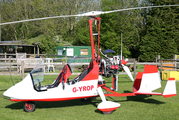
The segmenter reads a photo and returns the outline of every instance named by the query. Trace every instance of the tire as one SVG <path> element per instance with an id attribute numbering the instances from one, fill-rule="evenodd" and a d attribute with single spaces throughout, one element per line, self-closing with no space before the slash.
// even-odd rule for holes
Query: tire
<path id="1" fill-rule="evenodd" d="M 27 112 L 31 112 L 35 111 L 35 106 L 36 108 L 35 104 L 36 103 L 34 103 L 30 101 L 31 102 L 25 102 L 24 107 L 24 111 Z"/>
<path id="2" fill-rule="evenodd" d="M 90 101 L 91 101 L 91 98 L 84 98 L 80 100 L 83 102 Z"/>
<path id="3" fill-rule="evenodd" d="M 104 114 L 111 114 L 115 111 L 104 112 L 106 111 L 101 111 L 103 115 Z"/>

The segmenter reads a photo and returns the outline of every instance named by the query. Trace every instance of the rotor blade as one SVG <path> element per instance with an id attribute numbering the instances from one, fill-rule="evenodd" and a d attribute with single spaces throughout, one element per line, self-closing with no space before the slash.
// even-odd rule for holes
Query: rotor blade
<path id="1" fill-rule="evenodd" d="M 60 18 L 75 17 L 91 16 L 94 16 L 102 14 L 102 12 L 100 11 L 93 11 L 86 13 L 82 14 L 72 15 L 63 15 L 59 16 L 45 17 L 41 18 L 29 19 L 17 21 L 2 23 L 0 23 L 0 27 L 2 25 L 12 24 L 17 23 L 27 22 L 31 21 L 35 21 L 49 19 Z"/>
<path id="2" fill-rule="evenodd" d="M 0 25 L 4 25 L 18 23 L 27 22 L 31 21 L 35 21 L 48 19 L 59 18 L 72 17 L 79 16 L 77 15 L 64 15 L 66 16 L 63 15 L 61 16 L 45 17 L 41 18 L 29 19 L 23 20 L 10 22 L 2 23 Z"/>
<path id="3" fill-rule="evenodd" d="M 128 67 L 122 64 L 122 66 L 125 71 L 132 81 L 134 81 L 133 77 Z"/>
<path id="4" fill-rule="evenodd" d="M 122 11 L 133 10 L 138 9 L 151 8 L 162 7 L 166 7 L 179 6 L 179 5 L 161 5 L 157 6 L 151 6 L 139 7 L 131 8 L 121 9 L 109 11 L 102 12 L 101 14 L 105 14 L 109 13 Z"/>
<path id="5" fill-rule="evenodd" d="M 74 17 L 90 16 L 96 16 L 98 15 L 110 13 L 123 11 L 130 10 L 140 9 L 147 8 L 163 7 L 175 6 L 179 6 L 179 5 L 162 5 L 158 6 L 151 6 L 139 7 L 131 8 L 121 9 L 109 11 L 104 11 L 106 12 L 100 11 L 93 11 L 81 14 L 73 15 L 65 15 L 59 16 L 45 17 L 41 18 L 29 19 L 17 21 L 2 23 L 0 23 L 0 26 L 3 25 L 18 23 L 32 21 L 43 20 L 48 19 L 59 18 Z"/>

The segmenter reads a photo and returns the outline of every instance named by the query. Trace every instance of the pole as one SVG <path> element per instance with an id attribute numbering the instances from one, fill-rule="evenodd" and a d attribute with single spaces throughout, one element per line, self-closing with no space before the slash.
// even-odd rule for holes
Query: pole
<path id="1" fill-rule="evenodd" d="M 134 80 L 136 77 L 136 60 L 134 58 Z"/>
<path id="2" fill-rule="evenodd" d="M 122 32 L 121 34 L 121 61 L 122 59 Z"/>
<path id="3" fill-rule="evenodd" d="M 1 24 L 0 26 L 0 44 L 1 42 Z M 1 23 L 1 13 L 0 15 L 0 25 Z"/>

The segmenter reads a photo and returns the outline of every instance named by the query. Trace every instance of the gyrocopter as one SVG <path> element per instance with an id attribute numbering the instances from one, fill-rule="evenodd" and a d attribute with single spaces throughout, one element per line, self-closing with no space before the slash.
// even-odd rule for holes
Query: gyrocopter
<path id="1" fill-rule="evenodd" d="M 76 78 L 69 80 L 69 76 L 73 73 L 69 63 L 64 66 L 62 70 L 52 84 L 46 85 L 42 85 L 44 79 L 43 74 L 44 72 L 43 61 L 38 65 L 20 82 L 11 87 L 2 94 L 8 97 L 13 101 L 25 101 L 24 107 L 24 111 L 31 112 L 35 110 L 35 103 L 32 101 L 61 101 L 77 99 L 87 99 L 93 97 L 100 97 L 102 101 L 97 107 L 103 114 L 110 114 L 120 106 L 118 102 L 107 101 L 105 97 L 109 96 L 120 97 L 126 96 L 147 95 L 160 95 L 166 97 L 176 96 L 176 87 L 174 78 L 169 78 L 163 93 L 151 92 L 161 87 L 161 83 L 159 73 L 156 65 L 145 65 L 144 72 L 139 72 L 134 80 L 130 71 L 126 64 L 127 62 L 119 56 L 115 56 L 109 57 L 105 54 L 105 52 L 100 49 L 100 26 L 101 18 L 96 15 L 126 10 L 128 9 L 123 9 L 121 10 L 110 11 L 102 12 L 97 11 L 89 12 L 84 14 L 61 16 L 56 16 L 59 17 L 88 16 L 90 16 L 89 23 L 90 37 L 91 43 L 92 59 L 87 68 L 79 75 Z M 133 88 L 133 92 L 129 93 L 117 93 L 118 87 L 118 69 L 123 68 L 132 81 L 134 81 Z M 113 75 L 112 80 L 112 87 L 106 86 L 105 81 L 102 76 L 107 77 L 111 77 L 109 76 Z M 0 24 L 2 25 L 21 22 L 28 21 L 33 21 L 34 19 L 29 20 L 25 20 L 6 23 Z M 130 8 L 133 9 L 148 8 L 146 7 L 140 7 L 138 8 Z M 95 22 L 95 30 L 93 30 L 93 22 Z M 162 6 L 148 6 L 151 7 L 164 7 Z M 100 57 L 100 51 L 102 56 L 104 58 Z M 107 91 L 105 94 L 103 90 Z M 177 4 L 172 6 L 178 6 Z M 40 18 L 34 20 L 40 20 Z M 92 39 L 95 38 L 95 41 Z"/>

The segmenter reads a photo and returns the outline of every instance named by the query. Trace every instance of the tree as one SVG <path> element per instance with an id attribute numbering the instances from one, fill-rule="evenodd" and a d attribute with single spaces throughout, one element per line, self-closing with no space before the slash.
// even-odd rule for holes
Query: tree
<path id="1" fill-rule="evenodd" d="M 134 57 L 135 55 L 130 53 L 132 52 L 131 51 L 137 48 L 135 47 L 138 46 L 139 40 L 139 29 L 138 25 L 139 21 L 140 18 L 138 17 L 139 11 L 135 10 L 133 11 L 124 11 L 120 12 L 101 15 L 102 20 L 101 29 L 101 39 L 102 47 L 105 49 L 113 49 L 118 54 L 120 54 L 121 48 L 121 32 L 123 35 L 123 55 L 126 57 Z M 120 9 L 125 8 L 129 8 L 138 6 L 138 1 L 134 0 L 133 1 L 129 0 L 102 0 L 102 10 L 105 11 Z"/>
<path id="2" fill-rule="evenodd" d="M 48 36 L 46 36 L 41 39 L 41 43 L 40 46 L 39 46 L 43 54 L 49 53 L 47 54 L 52 54 L 56 53 L 56 46 L 57 46 L 55 41 L 52 37 Z"/>
<path id="3" fill-rule="evenodd" d="M 77 25 L 76 27 L 75 34 L 74 38 L 71 39 L 74 39 L 73 44 L 73 45 L 86 46 L 90 46 L 91 45 L 90 40 L 89 26 L 88 19 L 82 19 Z"/>
<path id="4" fill-rule="evenodd" d="M 98 1 L 94 0 L 4 0 L 0 2 L 1 21 L 2 23 L 21 20 L 38 18 L 54 16 L 69 15 L 77 14 L 93 10 L 97 10 Z M 37 21 L 21 23 L 6 25 L 2 26 L 2 41 L 7 40 L 20 40 L 27 41 L 32 38 L 36 37 L 40 35 L 44 35 L 47 36 L 43 39 L 38 41 L 39 43 L 41 40 L 41 46 L 40 46 L 45 52 L 45 46 L 42 45 L 48 45 L 47 48 L 52 46 L 54 46 L 49 44 L 55 44 L 52 42 L 47 41 L 49 40 L 53 41 L 52 39 L 56 36 L 58 35 L 64 37 L 63 40 L 73 40 L 69 42 L 71 42 L 74 40 L 68 38 L 73 38 L 75 29 L 77 24 L 80 20 L 76 17 L 71 17 L 73 18 L 66 18 L 52 19 Z M 64 36 L 68 34 L 68 36 Z M 81 37 L 80 35 L 77 36 Z"/>
<path id="5" fill-rule="evenodd" d="M 140 53 L 141 53 L 140 57 L 142 61 L 153 60 L 155 60 L 156 57 L 159 53 L 161 56 L 161 58 L 166 58 L 171 59 L 173 56 L 173 54 L 177 54 L 178 52 L 178 44 L 177 46 L 178 37 L 179 37 L 177 33 L 179 32 L 178 29 L 179 28 L 178 23 L 179 23 L 178 18 L 178 13 L 175 11 L 179 9 L 176 7 L 167 7 L 163 8 L 154 8 L 149 10 L 148 15 L 147 14 L 148 19 L 146 22 L 146 27 L 147 31 L 144 37 L 142 37 L 142 40 L 140 49 Z M 166 0 L 162 0 L 158 1 L 159 0 L 155 1 L 151 1 L 151 2 L 153 5 L 172 4 L 177 4 L 175 1 L 174 3 Z"/>

